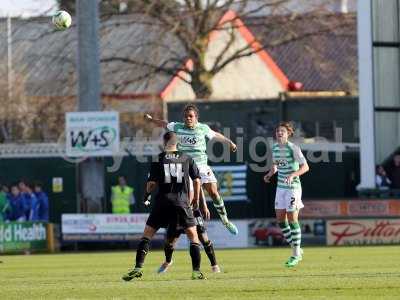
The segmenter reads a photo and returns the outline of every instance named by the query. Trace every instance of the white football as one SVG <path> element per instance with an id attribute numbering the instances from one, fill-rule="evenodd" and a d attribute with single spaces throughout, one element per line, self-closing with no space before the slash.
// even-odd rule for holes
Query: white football
<path id="1" fill-rule="evenodd" d="M 71 26 L 72 20 L 71 16 L 68 12 L 60 10 L 55 13 L 52 18 L 52 22 L 57 29 L 62 30 L 63 30 Z"/>

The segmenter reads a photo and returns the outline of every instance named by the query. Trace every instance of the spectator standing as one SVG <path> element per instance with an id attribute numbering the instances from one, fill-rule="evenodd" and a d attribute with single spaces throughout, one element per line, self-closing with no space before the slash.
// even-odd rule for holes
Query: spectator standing
<path id="1" fill-rule="evenodd" d="M 49 220 L 49 203 L 47 194 L 42 190 L 42 184 L 39 182 L 35 182 L 34 187 L 34 192 L 37 199 L 38 204 L 36 208 L 37 210 L 36 217 L 37 215 L 37 220 L 41 221 L 45 221 L 48 222 Z"/>
<path id="2" fill-rule="evenodd" d="M 377 165 L 376 168 L 376 187 L 381 190 L 386 190 L 390 189 L 392 183 L 390 179 L 388 177 L 385 170 L 382 165 Z"/>
<path id="3" fill-rule="evenodd" d="M 38 216 L 39 208 L 40 204 L 36 196 L 33 191 L 33 186 L 31 183 L 27 183 L 26 186 L 26 191 L 24 195 L 26 207 L 25 205 L 25 211 L 26 213 L 29 206 L 29 213 L 27 217 L 27 220 L 32 221 L 39 221 Z"/>
<path id="4" fill-rule="evenodd" d="M 24 208 L 24 200 L 20 191 L 17 184 L 13 184 L 11 187 L 11 192 L 7 196 L 8 203 L 10 207 L 10 210 L 8 214 L 7 219 L 10 221 L 26 221 L 26 218 Z"/>
<path id="5" fill-rule="evenodd" d="M 7 198 L 8 188 L 6 185 L 1 185 L 0 196 L 0 223 L 5 221 L 7 219 L 7 215 L 8 213 L 10 208 L 9 205 Z"/>
<path id="6" fill-rule="evenodd" d="M 126 177 L 122 176 L 118 176 L 118 185 L 112 187 L 111 204 L 112 202 L 112 213 L 119 214 L 126 214 L 130 213 L 130 205 L 133 205 L 135 203 L 134 192 L 134 188 L 127 185 Z"/>
<path id="7" fill-rule="evenodd" d="M 392 182 L 391 187 L 394 189 L 400 189 L 400 153 L 398 153 L 393 156 L 392 164 L 388 169 L 387 175 L 388 173 L 388 177 L 391 181 Z"/>
<path id="8" fill-rule="evenodd" d="M 25 218 L 25 220 L 30 220 L 31 211 L 32 205 L 32 198 L 29 192 L 28 191 L 28 184 L 26 180 L 20 180 L 19 184 L 18 182 L 18 187 L 23 200 L 23 207 Z"/>

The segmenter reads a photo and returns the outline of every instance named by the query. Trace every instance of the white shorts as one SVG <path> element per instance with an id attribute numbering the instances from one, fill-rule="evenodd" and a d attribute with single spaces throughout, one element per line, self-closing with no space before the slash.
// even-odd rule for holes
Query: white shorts
<path id="1" fill-rule="evenodd" d="M 198 167 L 201 179 L 201 184 L 206 183 L 208 183 L 217 182 L 216 178 L 212 170 L 209 166 L 202 166 Z M 193 182 L 191 178 L 189 178 L 189 191 L 192 192 L 194 191 L 193 184 Z"/>
<path id="2" fill-rule="evenodd" d="M 201 184 L 208 183 L 217 183 L 217 180 L 211 168 L 207 165 L 198 166 L 198 167 L 201 179 Z"/>
<path id="3" fill-rule="evenodd" d="M 300 189 L 293 189 L 295 190 L 289 189 L 277 188 L 276 192 L 275 203 L 275 209 L 284 209 L 288 212 L 292 212 L 297 211 L 304 207 L 304 205 L 301 199 L 302 194 L 302 190 Z"/>

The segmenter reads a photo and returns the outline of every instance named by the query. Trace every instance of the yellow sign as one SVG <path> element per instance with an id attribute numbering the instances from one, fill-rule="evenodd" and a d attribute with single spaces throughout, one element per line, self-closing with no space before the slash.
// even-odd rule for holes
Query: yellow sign
<path id="1" fill-rule="evenodd" d="M 52 181 L 52 189 L 53 193 L 59 193 L 63 192 L 63 178 L 59 177 L 54 177 Z"/>

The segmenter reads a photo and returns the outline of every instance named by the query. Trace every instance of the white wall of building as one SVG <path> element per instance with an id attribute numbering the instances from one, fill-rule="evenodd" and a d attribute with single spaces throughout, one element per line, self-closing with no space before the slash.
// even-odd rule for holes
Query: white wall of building
<path id="1" fill-rule="evenodd" d="M 249 99 L 274 98 L 278 97 L 279 93 L 285 90 L 281 83 L 274 74 L 273 72 L 260 57 L 257 53 L 252 55 L 241 58 L 231 63 L 215 76 L 212 82 L 213 92 L 211 99 L 216 100 Z M 210 43 L 210 47 L 206 57 L 206 65 L 210 68 L 221 51 L 229 39 L 229 31 L 220 31 L 217 35 Z M 195 99 L 195 95 L 189 84 L 186 83 L 182 80 L 181 79 L 165 97 L 166 101 L 174 101 L 191 100 Z M 230 55 L 239 49 L 247 46 L 247 42 L 239 31 L 235 29 L 235 41 L 225 55 Z"/>

